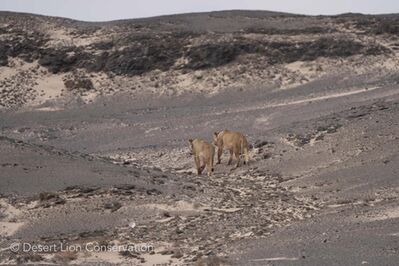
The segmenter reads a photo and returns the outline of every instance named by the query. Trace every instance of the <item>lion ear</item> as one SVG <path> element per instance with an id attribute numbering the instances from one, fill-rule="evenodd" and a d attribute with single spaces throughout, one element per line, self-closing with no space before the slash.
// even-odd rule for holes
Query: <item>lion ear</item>
<path id="1" fill-rule="evenodd" d="M 193 140 L 194 139 L 190 139 L 188 140 L 191 145 L 193 141 Z"/>
<path id="2" fill-rule="evenodd" d="M 214 132 L 214 136 L 218 136 L 218 132 Z"/>

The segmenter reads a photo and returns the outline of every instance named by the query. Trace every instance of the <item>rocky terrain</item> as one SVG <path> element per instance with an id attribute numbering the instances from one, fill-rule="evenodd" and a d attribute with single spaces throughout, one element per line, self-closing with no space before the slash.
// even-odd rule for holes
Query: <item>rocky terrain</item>
<path id="1" fill-rule="evenodd" d="M 118 92 L 125 92 L 133 97 L 144 92 L 148 93 L 175 96 L 185 92 L 214 93 L 229 87 L 256 87 L 270 85 L 287 88 L 307 83 L 329 73 L 345 71 L 365 72 L 371 69 L 394 69 L 396 65 L 395 53 L 399 48 L 396 36 L 399 31 L 399 19 L 396 15 L 386 16 L 343 15 L 334 17 L 312 17 L 266 12 L 231 11 L 170 16 L 103 23 L 89 23 L 60 18 L 2 12 L 0 19 L 0 31 L 1 100 L 0 105 L 4 108 L 18 108 L 31 105 L 37 109 L 55 105 L 59 108 L 68 107 L 71 101 L 86 103 L 101 95 L 112 95 Z"/>
<path id="2" fill-rule="evenodd" d="M 399 248 L 397 244 L 399 211 L 398 203 L 399 75 L 399 15 L 372 16 L 357 14 L 313 17 L 263 11 L 230 11 L 190 14 L 96 23 L 0 11 L 0 264 L 54 264 L 157 265 L 395 265 L 399 258 Z M 212 133 L 226 128 L 245 132 L 252 147 L 250 165 L 235 169 L 226 165 L 227 153 L 212 177 L 196 175 L 187 140 L 196 136 L 211 141 Z M 81 247 L 91 243 L 101 246 L 151 246 L 144 250 L 97 251 L 61 249 L 66 246 Z M 51 252 L 23 252 L 22 243 L 55 246 Z M 17 243 L 19 250 L 12 250 L 11 243 Z"/>

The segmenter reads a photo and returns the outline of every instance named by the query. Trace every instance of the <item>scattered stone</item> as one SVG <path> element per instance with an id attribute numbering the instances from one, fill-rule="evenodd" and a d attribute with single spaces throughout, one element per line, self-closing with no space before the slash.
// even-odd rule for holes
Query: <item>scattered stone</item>
<path id="1" fill-rule="evenodd" d="M 114 212 L 116 211 L 122 207 L 122 204 L 116 201 L 111 202 L 107 203 L 104 206 L 105 209 L 108 209 L 112 211 L 110 212 Z"/>

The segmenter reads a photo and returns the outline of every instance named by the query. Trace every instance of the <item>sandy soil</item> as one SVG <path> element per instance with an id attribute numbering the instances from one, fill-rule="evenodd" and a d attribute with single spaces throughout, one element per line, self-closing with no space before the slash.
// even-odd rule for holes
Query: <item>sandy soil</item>
<path id="1" fill-rule="evenodd" d="M 374 17 L 302 17 L 264 12 L 244 13 L 238 11 L 94 24 L 47 17 L 24 17 L 34 25 L 47 22 L 36 35 L 43 39 L 36 58 L 23 59 L 25 49 L 37 49 L 29 43 L 23 43 L 21 53 L 1 68 L 0 155 L 0 264 L 44 264 L 189 265 L 396 265 L 398 258 L 397 238 L 398 232 L 399 99 L 396 44 L 395 34 L 373 34 Z M 197 137 L 211 141 L 213 132 L 224 128 L 244 132 L 251 144 L 250 164 L 236 169 L 227 165 L 227 150 L 212 176 L 196 175 L 187 140 Z M 320 37 L 350 38 L 367 46 L 353 51 L 353 43 L 338 50 L 324 41 L 314 50 L 324 56 L 307 55 L 309 60 L 291 60 L 283 55 L 299 56 L 291 45 L 311 39 L 315 44 Z M 195 49 L 158 58 L 158 44 L 168 45 L 160 39 L 151 39 L 167 31 L 177 35 L 167 41 L 174 43 L 184 30 L 190 30 L 183 49 Z M 93 243 L 103 246 L 152 246 L 152 250 L 122 250 L 114 251 L 62 250 L 61 246 L 84 247 Z M 126 43 L 132 36 L 152 49 L 137 62 L 111 61 L 123 58 L 130 49 L 139 54 L 143 51 Z M 280 58 L 277 63 L 240 42 L 242 38 L 253 45 L 267 40 L 274 43 L 264 49 L 277 46 L 273 58 Z M 0 22 L 6 29 L 12 19 L 14 33 L 2 33 L 0 40 L 11 34 L 10 43 L 19 43 L 20 20 L 4 15 Z M 51 252 L 11 251 L 11 244 L 35 243 L 54 247 Z M 108 51 L 106 69 L 96 56 Z M 234 42 L 251 52 L 240 53 L 231 46 Z M 116 41 L 112 44 L 100 43 L 102 35 Z M 204 61 L 212 66 L 198 68 L 194 64 Z M 375 44 L 385 47 L 391 52 L 380 53 Z M 176 56 L 166 68 L 161 64 Z M 73 39 L 70 47 L 62 43 Z M 231 55 L 232 61 L 222 61 Z M 91 67 L 102 67 L 99 72 Z"/>

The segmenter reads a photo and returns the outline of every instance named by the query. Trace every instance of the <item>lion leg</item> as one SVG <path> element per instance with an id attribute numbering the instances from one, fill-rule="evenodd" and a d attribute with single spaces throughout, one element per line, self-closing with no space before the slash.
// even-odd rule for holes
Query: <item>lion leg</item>
<path id="1" fill-rule="evenodd" d="M 221 162 L 221 157 L 223 152 L 223 148 L 222 147 L 218 147 L 218 154 L 217 155 L 218 159 L 217 164 L 220 164 Z"/>
<path id="2" fill-rule="evenodd" d="M 234 150 L 234 154 L 236 158 L 237 162 L 236 164 L 236 168 L 238 168 L 240 164 L 240 158 L 241 158 L 240 154 L 240 150 L 237 146 Z"/>
<path id="3" fill-rule="evenodd" d="M 234 152 L 233 154 L 233 149 L 230 150 L 230 155 L 228 163 L 228 165 L 231 165 L 233 158 Z"/>
<path id="4" fill-rule="evenodd" d="M 195 156 L 195 162 L 197 170 L 197 174 L 200 175 L 201 175 L 203 169 L 200 164 L 200 158 L 197 156 Z"/>
<path id="5" fill-rule="evenodd" d="M 213 171 L 213 166 L 211 161 L 210 159 L 207 163 L 206 168 L 207 168 L 207 172 L 208 176 L 211 176 Z"/>

